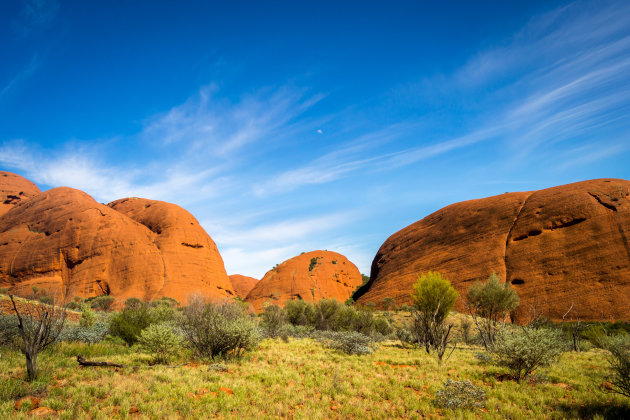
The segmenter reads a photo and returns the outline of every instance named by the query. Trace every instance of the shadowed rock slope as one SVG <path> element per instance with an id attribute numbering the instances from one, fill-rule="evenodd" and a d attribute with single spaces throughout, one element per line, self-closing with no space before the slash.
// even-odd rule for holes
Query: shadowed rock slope
<path id="1" fill-rule="evenodd" d="M 288 300 L 295 299 L 302 299 L 309 302 L 317 301 L 323 298 L 333 298 L 344 302 L 362 282 L 362 277 L 357 267 L 344 256 L 336 252 L 319 250 L 301 254 L 282 263 L 266 273 L 262 280 L 251 290 L 246 299 L 259 313 L 266 302 L 281 306 Z"/>
<path id="2" fill-rule="evenodd" d="M 394 297 L 398 304 L 411 303 L 410 294 L 418 274 L 431 270 L 441 271 L 463 296 L 474 281 L 484 280 L 494 271 L 505 281 L 509 281 L 521 296 L 521 305 L 512 316 L 516 322 L 526 322 L 533 307 L 554 319 L 559 319 L 573 305 L 569 316 L 574 318 L 615 320 L 630 318 L 630 248 L 627 241 L 630 235 L 630 181 L 618 179 L 597 179 L 531 192 L 508 193 L 497 196 L 453 204 L 434 213 L 394 234 L 383 243 L 373 261 L 370 281 L 356 296 L 360 303 L 373 302 L 379 305 L 385 297 Z M 456 303 L 456 309 L 464 310 L 462 298 Z"/>
<path id="3" fill-rule="evenodd" d="M 237 296 L 243 299 L 245 299 L 248 294 L 258 282 L 258 279 L 251 277 L 238 274 L 230 275 L 229 276 L 232 286 Z"/>
<path id="4" fill-rule="evenodd" d="M 0 217 L 10 210 L 15 205 L 20 202 L 36 195 L 42 191 L 32 182 L 16 174 L 8 172 L 0 171 Z"/>

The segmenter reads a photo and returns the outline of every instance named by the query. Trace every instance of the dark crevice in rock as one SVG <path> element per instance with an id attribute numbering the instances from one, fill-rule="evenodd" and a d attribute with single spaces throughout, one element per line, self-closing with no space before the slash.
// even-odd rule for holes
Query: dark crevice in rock
<path id="1" fill-rule="evenodd" d="M 616 207 L 612 205 L 601 200 L 601 198 L 594 194 L 590 192 L 588 194 L 597 200 L 597 202 L 608 209 L 616 212 L 617 211 Z"/>
<path id="2" fill-rule="evenodd" d="M 203 245 L 199 244 L 192 244 L 184 242 L 182 242 L 181 245 L 189 247 L 198 249 L 199 248 L 203 248 Z"/>
<path id="3" fill-rule="evenodd" d="M 529 199 L 534 193 L 530 193 L 523 201 L 518 211 L 510 228 L 506 237 L 504 252 L 505 279 L 506 283 L 510 279 L 509 271 L 508 258 L 507 256 L 508 252 L 508 248 L 512 234 L 513 230 L 514 229 L 519 218 L 526 204 Z"/>

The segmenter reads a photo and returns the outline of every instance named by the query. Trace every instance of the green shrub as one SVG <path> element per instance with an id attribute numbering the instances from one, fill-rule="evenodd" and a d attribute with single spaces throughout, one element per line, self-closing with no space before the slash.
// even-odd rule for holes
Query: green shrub
<path id="1" fill-rule="evenodd" d="M 110 311 L 111 307 L 115 301 L 114 297 L 107 295 L 102 295 L 104 296 L 99 296 L 87 299 L 87 301 L 91 306 L 94 309 L 98 311 Z"/>
<path id="2" fill-rule="evenodd" d="M 492 273 L 489 277 L 488 281 L 484 283 L 476 282 L 471 286 L 467 294 L 467 304 L 483 345 L 487 349 L 491 348 L 494 344 L 494 342 L 500 322 L 505 320 L 510 311 L 514 310 L 518 306 L 520 301 L 517 292 L 510 287 L 510 283 L 506 282 L 502 282 L 496 274 Z"/>
<path id="3" fill-rule="evenodd" d="M 261 326 L 263 329 L 265 336 L 272 338 L 275 338 L 279 336 L 283 328 L 286 323 L 286 314 L 284 309 L 276 305 L 266 305 L 263 312 L 260 314 L 261 320 Z"/>
<path id="4" fill-rule="evenodd" d="M 605 338 L 602 342 L 603 348 L 609 351 L 608 361 L 613 372 L 613 376 L 611 380 L 614 392 L 615 392 L 630 398 L 630 335 L 623 333 L 615 336 Z"/>
<path id="5" fill-rule="evenodd" d="M 521 327 L 514 329 L 504 327 L 497 333 L 494 345 L 491 351 L 497 364 L 508 368 L 518 382 L 536 369 L 546 367 L 555 362 L 563 350 L 561 338 L 558 331 L 546 328 Z"/>
<path id="6" fill-rule="evenodd" d="M 207 303 L 200 297 L 194 297 L 188 306 L 184 308 L 181 323 L 185 343 L 203 357 L 209 357 L 213 359 L 218 356 L 223 357 L 240 357 L 244 351 L 250 350 L 256 346 L 260 340 L 260 333 L 255 323 L 247 313 L 243 305 L 234 302 L 214 303 Z"/>
<path id="7" fill-rule="evenodd" d="M 0 314 L 0 346 L 10 346 L 15 344 L 15 340 L 19 337 L 18 321 L 16 315 L 8 315 Z"/>
<path id="8" fill-rule="evenodd" d="M 126 301 L 124 309 L 110 318 L 110 327 L 109 325 L 110 334 L 122 338 L 128 346 L 135 344 L 142 330 L 149 326 L 153 322 L 150 311 L 146 304 L 135 298 L 131 298 Z"/>
<path id="9" fill-rule="evenodd" d="M 374 340 L 370 337 L 360 333 L 352 331 L 322 331 L 316 334 L 315 338 L 326 346 L 333 349 L 342 351 L 347 354 L 354 355 L 358 355 L 371 354 L 375 348 Z"/>
<path id="10" fill-rule="evenodd" d="M 288 322 L 294 325 L 310 325 L 312 320 L 314 319 L 314 312 L 313 305 L 310 304 L 301 299 L 291 300 L 286 302 L 284 308 L 287 318 Z"/>
<path id="11" fill-rule="evenodd" d="M 376 317 L 373 322 L 374 330 L 377 333 L 385 337 L 392 335 L 394 330 L 387 318 L 383 317 Z"/>
<path id="12" fill-rule="evenodd" d="M 167 323 L 151 324 L 141 332 L 138 342 L 144 349 L 152 354 L 156 363 L 168 364 L 169 360 L 173 355 L 177 355 L 181 347 L 182 342 L 182 338 L 178 335 L 173 326 Z"/>
<path id="13" fill-rule="evenodd" d="M 468 380 L 462 381 L 455 381 L 447 379 L 442 390 L 437 391 L 434 402 L 439 407 L 449 409 L 465 409 L 484 408 L 486 397 L 486 391 L 479 387 L 477 387 Z"/>
<path id="14" fill-rule="evenodd" d="M 418 343 L 412 332 L 406 324 L 396 329 L 396 336 L 401 343 L 401 345 L 403 348 L 405 347 L 417 345 Z"/>
<path id="15" fill-rule="evenodd" d="M 89 328 L 93 325 L 96 320 L 96 316 L 90 305 L 82 304 L 80 310 L 81 308 L 81 316 L 79 322 L 80 327 Z"/>
<path id="16" fill-rule="evenodd" d="M 309 272 L 313 270 L 313 269 L 316 265 L 318 260 L 318 257 L 315 257 L 310 260 L 309 268 L 308 270 Z"/>
<path id="17" fill-rule="evenodd" d="M 79 324 L 75 324 L 67 323 L 59 336 L 59 341 L 72 342 L 80 342 L 90 344 L 97 343 L 103 341 L 109 331 L 109 325 L 105 322 L 95 321 L 91 327 L 86 327 Z"/>

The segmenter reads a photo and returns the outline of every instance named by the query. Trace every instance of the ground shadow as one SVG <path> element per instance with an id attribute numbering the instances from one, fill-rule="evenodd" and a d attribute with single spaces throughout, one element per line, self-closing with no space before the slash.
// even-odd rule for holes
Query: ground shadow
<path id="1" fill-rule="evenodd" d="M 601 416 L 605 419 L 630 419 L 630 404 L 620 405 L 601 403 L 574 404 L 561 404 L 556 406 L 556 410 L 564 414 L 568 418 L 590 419 L 597 415 Z"/>

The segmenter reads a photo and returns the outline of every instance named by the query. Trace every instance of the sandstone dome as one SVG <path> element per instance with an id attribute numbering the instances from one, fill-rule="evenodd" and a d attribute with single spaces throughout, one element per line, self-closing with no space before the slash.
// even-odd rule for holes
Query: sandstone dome
<path id="1" fill-rule="evenodd" d="M 596 179 L 530 192 L 507 193 L 497 196 L 452 204 L 393 234 L 381 246 L 372 263 L 370 282 L 357 293 L 358 303 L 374 302 L 379 306 L 384 298 L 393 297 L 398 304 L 411 303 L 410 293 L 418 274 L 431 270 L 443 273 L 463 297 L 474 280 L 484 280 L 495 271 L 503 281 L 510 282 L 520 295 L 521 303 L 513 315 L 515 321 L 524 323 L 533 305 L 553 319 L 559 319 L 573 305 L 571 317 L 584 319 L 627 320 L 630 316 L 630 203 L 630 181 L 618 179 Z M 461 297 L 456 304 L 456 309 L 465 310 Z"/>
<path id="2" fill-rule="evenodd" d="M 2 171 L 0 171 L 0 217 L 10 210 L 15 205 L 20 202 L 36 195 L 42 191 L 33 183 L 25 178 L 13 173 Z"/>
<path id="3" fill-rule="evenodd" d="M 246 301 L 252 304 L 256 311 L 260 312 L 266 302 L 281 306 L 288 300 L 295 299 L 302 299 L 309 302 L 317 301 L 323 298 L 333 298 L 344 302 L 362 282 L 362 277 L 357 267 L 344 256 L 336 252 L 319 250 L 304 253 L 285 261 L 267 272 L 264 276 L 247 295 Z"/>

